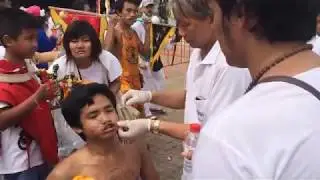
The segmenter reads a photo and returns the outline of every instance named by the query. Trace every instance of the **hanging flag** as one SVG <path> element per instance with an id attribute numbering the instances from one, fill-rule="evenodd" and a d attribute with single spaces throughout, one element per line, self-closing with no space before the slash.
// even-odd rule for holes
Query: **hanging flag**
<path id="1" fill-rule="evenodd" d="M 175 36 L 176 32 L 176 27 L 171 26 L 167 25 L 159 24 L 153 24 L 151 25 L 150 36 L 150 50 L 151 48 L 150 65 L 153 70 L 153 68 L 154 66 L 160 58 L 160 54 L 166 47 Z"/>
<path id="2" fill-rule="evenodd" d="M 82 11 L 70 9 L 54 7 L 49 6 L 50 11 L 50 15 L 55 25 L 60 25 L 64 33 L 67 27 L 67 26 L 75 20 L 85 20 L 89 22 L 93 27 L 96 31 L 99 36 L 100 41 L 103 42 L 104 39 L 104 35 L 107 28 L 107 21 L 105 16 L 100 14 Z"/>

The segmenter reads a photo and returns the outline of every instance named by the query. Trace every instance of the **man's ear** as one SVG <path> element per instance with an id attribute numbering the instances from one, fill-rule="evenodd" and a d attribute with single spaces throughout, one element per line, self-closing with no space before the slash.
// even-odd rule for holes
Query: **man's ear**
<path id="1" fill-rule="evenodd" d="M 121 13 L 120 10 L 116 10 L 115 13 L 118 17 L 121 17 Z"/>
<path id="2" fill-rule="evenodd" d="M 73 127 L 72 129 L 78 134 L 84 133 L 82 132 L 84 131 L 80 128 Z"/>
<path id="3" fill-rule="evenodd" d="M 1 38 L 1 42 L 5 47 L 9 47 L 12 46 L 13 42 L 14 44 L 14 39 L 12 39 L 9 35 L 5 35 Z"/>

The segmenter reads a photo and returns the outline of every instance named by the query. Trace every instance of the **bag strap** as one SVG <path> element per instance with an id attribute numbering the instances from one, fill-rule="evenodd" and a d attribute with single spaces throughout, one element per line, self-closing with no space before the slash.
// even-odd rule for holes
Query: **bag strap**
<path id="1" fill-rule="evenodd" d="M 258 83 L 275 82 L 284 82 L 295 85 L 309 92 L 310 93 L 319 100 L 320 100 L 320 92 L 315 88 L 309 84 L 303 81 L 293 77 L 285 76 L 271 76 L 266 78 L 265 78 L 261 81 Z"/>

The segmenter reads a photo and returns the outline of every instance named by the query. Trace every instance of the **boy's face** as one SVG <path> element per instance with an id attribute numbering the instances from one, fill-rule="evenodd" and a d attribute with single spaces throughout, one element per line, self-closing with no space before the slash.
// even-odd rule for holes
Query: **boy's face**
<path id="1" fill-rule="evenodd" d="M 121 18 L 126 24 L 131 25 L 136 21 L 138 12 L 138 7 L 134 4 L 126 1 L 125 3 L 124 1 L 124 5 L 122 10 L 120 14 Z"/>
<path id="2" fill-rule="evenodd" d="M 115 109 L 108 98 L 106 96 L 102 95 L 97 95 L 93 97 L 93 104 L 89 105 L 87 105 L 83 108 L 82 108 L 80 117 L 82 125 L 82 130 L 87 139 L 96 139 L 101 140 L 113 138 L 117 133 L 118 128 L 117 126 L 118 116 Z"/>
<path id="3" fill-rule="evenodd" d="M 19 36 L 15 39 L 12 38 L 7 36 L 4 39 L 4 43 L 6 44 L 8 52 L 12 53 L 22 59 L 32 58 L 37 49 L 38 43 L 37 34 L 37 30 L 35 29 L 24 29 Z"/>

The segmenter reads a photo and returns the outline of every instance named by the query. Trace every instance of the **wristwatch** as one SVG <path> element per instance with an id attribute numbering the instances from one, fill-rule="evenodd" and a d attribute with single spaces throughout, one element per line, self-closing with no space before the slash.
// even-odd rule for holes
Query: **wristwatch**
<path id="1" fill-rule="evenodd" d="M 160 120 L 151 120 L 151 126 L 150 131 L 154 134 L 159 134 L 160 124 Z"/>

